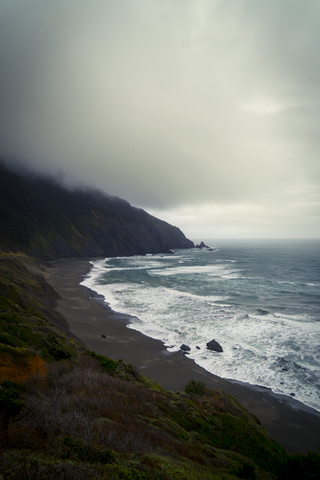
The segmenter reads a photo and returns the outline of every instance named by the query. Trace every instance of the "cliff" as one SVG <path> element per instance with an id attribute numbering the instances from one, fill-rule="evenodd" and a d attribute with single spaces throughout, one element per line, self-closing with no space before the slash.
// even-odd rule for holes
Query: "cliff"
<path id="1" fill-rule="evenodd" d="M 63 257 L 118 256 L 138 255 L 167 252 L 171 249 L 193 248 L 194 244 L 176 227 L 154 217 L 143 210 L 132 206 L 125 200 L 105 194 L 99 191 L 79 189 L 69 190 L 60 185 L 56 180 L 41 176 L 36 176 L 26 172 L 22 173 L 11 170 L 4 162 L 0 162 L 0 248 L 6 251 L 21 252 L 46 260 Z"/>

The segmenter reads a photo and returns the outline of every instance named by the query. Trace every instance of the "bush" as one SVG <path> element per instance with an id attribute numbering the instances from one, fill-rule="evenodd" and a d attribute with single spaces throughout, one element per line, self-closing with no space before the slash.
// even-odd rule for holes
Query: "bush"
<path id="1" fill-rule="evenodd" d="M 292 455 L 288 459 L 285 471 L 282 477 L 283 480 L 318 480 L 320 477 L 320 453 L 308 452 L 307 455 L 298 454 Z"/>
<path id="2" fill-rule="evenodd" d="M 107 357 L 100 355 L 99 355 L 92 351 L 87 350 L 85 353 L 98 360 L 99 363 L 101 367 L 102 367 L 109 372 L 115 372 L 118 366 L 118 362 L 112 360 Z"/>
<path id="3" fill-rule="evenodd" d="M 252 464 L 246 463 L 245 463 L 240 467 L 239 467 L 237 471 L 236 470 L 235 475 L 239 478 L 247 480 L 254 480 L 256 479 L 255 468 Z"/>
<path id="4" fill-rule="evenodd" d="M 202 382 L 200 381 L 196 381 L 192 379 L 188 383 L 185 387 L 185 392 L 188 393 L 200 395 L 202 395 L 206 394 L 208 390 L 207 389 L 206 385 Z"/>
<path id="5" fill-rule="evenodd" d="M 66 456 L 68 457 L 70 453 L 78 459 L 78 460 L 88 462 L 98 462 L 103 464 L 112 463 L 115 461 L 115 457 L 110 449 L 103 450 L 98 448 L 99 447 L 85 445 L 80 440 L 69 437 L 64 437 L 63 442 L 64 446 L 68 447 L 67 454 Z"/>
<path id="6" fill-rule="evenodd" d="M 0 453 L 0 479 L 11 480 L 19 479 L 28 480 L 86 480 L 95 478 L 99 478 L 97 469 L 89 465 L 81 464 L 76 464 L 70 461 L 61 461 L 54 459 L 47 459 L 37 455 L 28 455 L 21 453 L 7 452 L 9 453 Z"/>
<path id="7" fill-rule="evenodd" d="M 7 429 L 10 418 L 18 414 L 20 410 L 25 403 L 20 397 L 20 393 L 17 389 L 18 387 L 16 383 L 9 381 L 4 381 L 0 388 L 0 418 L 2 425 L 2 429 L 5 430 Z"/>

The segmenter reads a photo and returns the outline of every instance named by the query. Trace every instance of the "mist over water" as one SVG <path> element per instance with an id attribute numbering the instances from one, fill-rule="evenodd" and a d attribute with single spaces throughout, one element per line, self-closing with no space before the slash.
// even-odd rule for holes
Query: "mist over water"
<path id="1" fill-rule="evenodd" d="M 230 241 L 215 240 L 205 242 L 213 248 L 209 250 L 178 250 L 174 255 L 156 255 L 141 257 L 110 258 L 93 262 L 93 268 L 82 284 L 101 294 L 114 310 L 135 316 L 129 326 L 164 342 L 169 351 L 178 351 L 183 343 L 191 346 L 190 357 L 207 370 L 221 377 L 268 387 L 277 393 L 294 394 L 295 398 L 320 411 L 320 241 Z M 223 354 L 209 351 L 205 344 L 215 338 L 223 347 Z"/>

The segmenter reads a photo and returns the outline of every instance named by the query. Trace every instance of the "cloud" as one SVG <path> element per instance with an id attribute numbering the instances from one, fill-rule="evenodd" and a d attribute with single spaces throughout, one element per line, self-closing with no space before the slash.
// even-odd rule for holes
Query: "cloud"
<path id="1" fill-rule="evenodd" d="M 319 190 L 320 62 L 318 54 L 320 31 L 320 6 L 312 0 L 254 2 L 247 0 L 130 0 L 72 0 L 51 2 L 47 0 L 0 0 L 0 155 L 24 160 L 31 166 L 46 172 L 62 174 L 68 183 L 93 185 L 125 198 L 134 204 L 168 214 L 187 207 L 201 209 L 203 222 L 209 205 L 212 212 L 223 208 L 231 228 L 242 218 L 241 230 L 260 228 L 264 217 L 263 232 L 278 232 L 285 219 L 291 219 L 287 232 L 299 224 L 315 236 L 313 222 L 319 218 Z M 311 219 L 307 229 L 304 222 L 307 217 Z"/>

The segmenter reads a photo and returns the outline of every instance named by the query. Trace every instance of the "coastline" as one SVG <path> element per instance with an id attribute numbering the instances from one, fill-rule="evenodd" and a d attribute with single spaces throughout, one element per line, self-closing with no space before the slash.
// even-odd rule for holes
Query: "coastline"
<path id="1" fill-rule="evenodd" d="M 91 350 L 115 360 L 121 359 L 126 363 L 131 363 L 148 376 L 170 391 L 182 391 L 187 383 L 192 379 L 204 382 L 208 388 L 220 389 L 233 396 L 250 412 L 258 417 L 272 437 L 276 440 L 290 453 L 305 453 L 309 451 L 317 451 L 315 447 L 320 446 L 320 413 L 289 397 L 276 394 L 267 388 L 226 380 L 209 373 L 181 352 L 169 353 L 161 341 L 150 338 L 135 330 L 127 328 L 131 316 L 116 313 L 105 305 L 102 296 L 79 284 L 91 269 L 90 258 L 73 258 L 52 261 L 47 271 L 47 280 L 61 297 L 56 308 L 69 323 L 71 332 L 75 335 Z"/>

